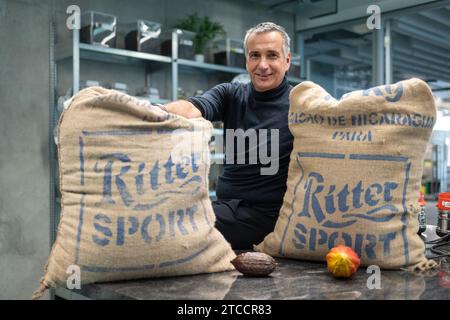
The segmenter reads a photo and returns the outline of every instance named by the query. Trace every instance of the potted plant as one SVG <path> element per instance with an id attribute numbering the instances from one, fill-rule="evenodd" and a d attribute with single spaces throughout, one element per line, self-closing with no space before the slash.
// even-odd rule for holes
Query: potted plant
<path id="1" fill-rule="evenodd" d="M 223 27 L 220 23 L 211 21 L 207 16 L 203 17 L 204 18 L 199 17 L 197 13 L 194 13 L 179 21 L 175 27 L 183 30 L 190 31 L 195 33 L 194 42 L 194 50 L 196 61 L 204 62 L 204 56 L 208 42 L 214 39 L 216 36 L 225 34 L 225 31 Z"/>

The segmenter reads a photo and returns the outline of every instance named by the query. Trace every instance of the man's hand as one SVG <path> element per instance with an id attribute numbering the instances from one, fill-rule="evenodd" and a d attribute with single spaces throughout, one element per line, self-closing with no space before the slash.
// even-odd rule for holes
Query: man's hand
<path id="1" fill-rule="evenodd" d="M 178 100 L 167 104 L 163 106 L 163 109 L 170 113 L 176 114 L 182 116 L 186 118 L 197 118 L 202 116 L 200 111 L 191 103 L 185 100 Z"/>

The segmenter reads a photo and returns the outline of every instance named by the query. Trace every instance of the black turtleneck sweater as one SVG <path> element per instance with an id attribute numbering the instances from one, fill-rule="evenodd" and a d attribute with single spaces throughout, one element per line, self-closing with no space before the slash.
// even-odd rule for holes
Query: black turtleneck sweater
<path id="1" fill-rule="evenodd" d="M 224 163 L 224 172 L 219 178 L 216 193 L 219 200 L 238 199 L 244 200 L 249 204 L 269 209 L 273 213 L 280 209 L 285 191 L 289 162 L 293 139 L 288 127 L 289 94 L 292 87 L 285 78 L 277 88 L 262 92 L 256 91 L 251 83 L 246 84 L 238 83 L 225 83 L 218 85 L 199 96 L 187 99 L 198 108 L 205 119 L 212 121 L 223 121 L 225 129 L 242 129 L 246 131 L 253 128 L 258 135 L 258 145 L 260 142 L 258 129 L 267 129 L 267 154 L 270 159 L 271 142 L 271 129 L 279 129 L 279 171 L 273 175 L 261 175 L 261 167 L 270 167 L 270 163 L 265 165 L 261 164 L 258 151 L 257 164 L 249 164 L 249 147 L 247 138 L 245 149 L 245 164 L 237 164 L 236 158 L 233 164 Z M 226 139 L 226 134 L 224 134 L 224 147 L 227 146 Z M 235 139 L 234 147 L 236 156 L 237 147 Z"/>

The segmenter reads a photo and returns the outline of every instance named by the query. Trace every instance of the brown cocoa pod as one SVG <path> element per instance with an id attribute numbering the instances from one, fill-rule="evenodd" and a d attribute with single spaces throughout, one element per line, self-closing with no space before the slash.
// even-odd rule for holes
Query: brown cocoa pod
<path id="1" fill-rule="evenodd" d="M 270 256 L 264 253 L 256 252 L 248 252 L 240 254 L 235 258 L 231 262 L 236 269 L 237 270 L 247 276 L 267 276 L 275 270 L 277 264 L 275 260 Z"/>

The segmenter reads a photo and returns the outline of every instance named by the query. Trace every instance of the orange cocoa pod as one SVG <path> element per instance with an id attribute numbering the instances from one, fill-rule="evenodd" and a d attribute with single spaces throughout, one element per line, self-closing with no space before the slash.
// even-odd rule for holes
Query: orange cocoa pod
<path id="1" fill-rule="evenodd" d="M 342 277 L 347 278 L 352 276 L 356 272 L 360 265 L 360 259 L 356 253 L 350 247 L 339 245 L 330 250 L 328 254 L 326 255 L 327 267 L 330 273 L 331 273 L 336 277 Z"/>

